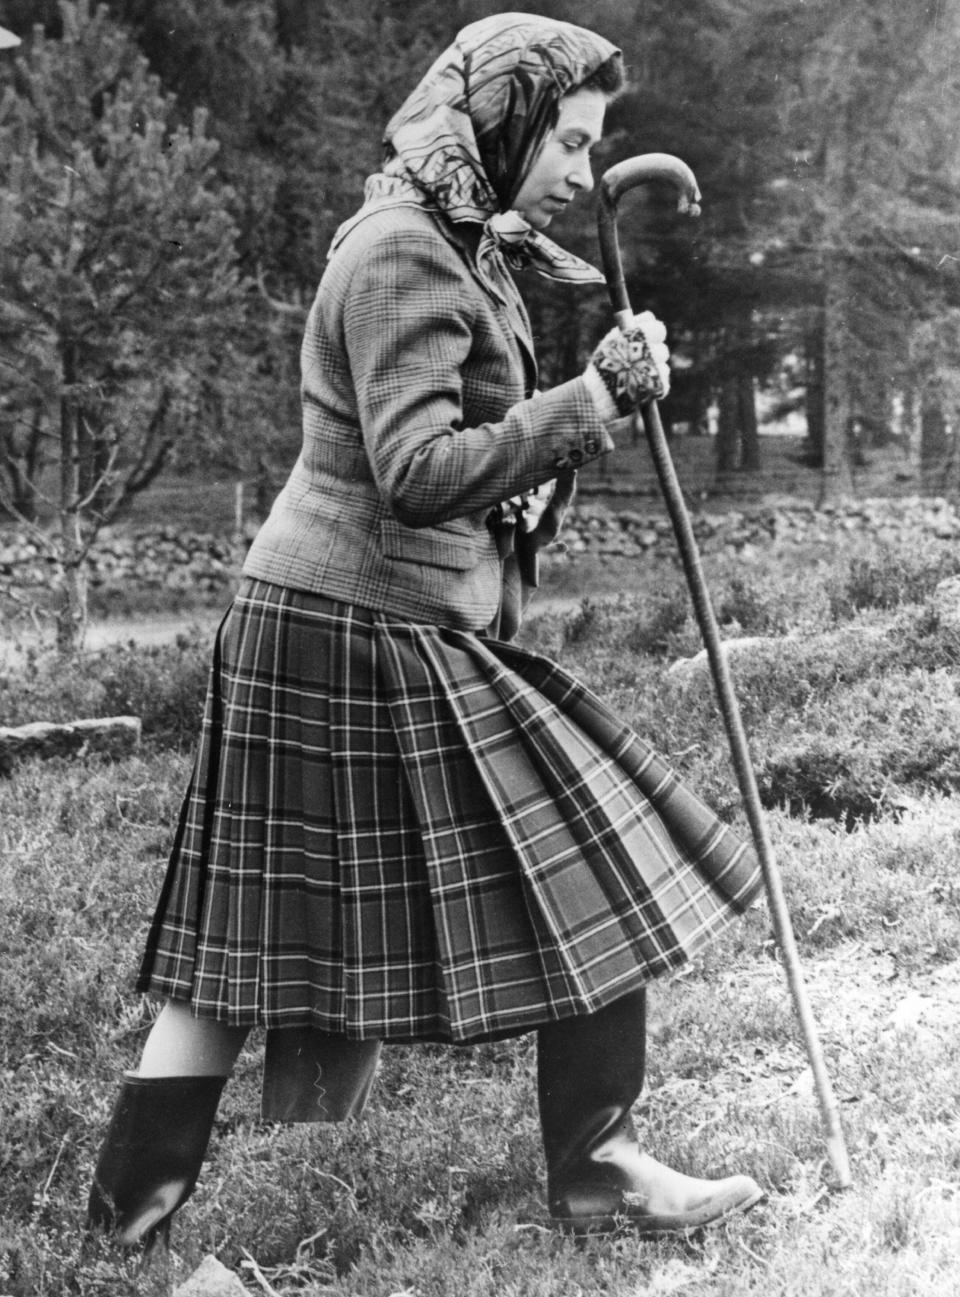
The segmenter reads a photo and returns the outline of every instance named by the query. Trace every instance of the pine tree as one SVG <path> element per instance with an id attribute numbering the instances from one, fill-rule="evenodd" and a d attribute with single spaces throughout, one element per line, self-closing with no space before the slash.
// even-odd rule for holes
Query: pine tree
<path id="1" fill-rule="evenodd" d="M 17 64 L 0 109 L 0 359 L 9 390 L 6 418 L 15 425 L 5 444 L 21 452 L 14 473 L 29 473 L 30 459 L 57 465 L 56 486 L 49 496 L 59 524 L 55 533 L 35 528 L 62 577 L 56 640 L 65 651 L 81 643 L 86 619 L 85 557 L 99 529 L 162 470 L 178 440 L 206 435 L 233 330 L 239 325 L 242 287 L 236 270 L 235 229 L 211 166 L 218 146 L 206 136 L 203 114 L 171 131 L 172 102 L 126 34 L 102 9 L 93 14 L 85 0 L 62 4 L 63 39 L 47 40 L 39 31 Z M 15 510 L 25 502 L 7 483 L 4 503 Z M 48 484 L 33 478 L 31 506 Z"/>
<path id="2" fill-rule="evenodd" d="M 744 17 L 744 47 L 752 54 L 779 46 L 777 124 L 785 161 L 792 153 L 794 166 L 782 168 L 778 190 L 783 215 L 775 213 L 765 233 L 774 256 L 790 257 L 816 287 L 816 311 L 804 313 L 809 339 L 823 354 L 808 356 L 811 372 L 822 377 L 822 410 L 810 407 L 810 427 L 822 437 L 823 500 L 851 489 L 852 427 L 888 425 L 891 399 L 913 385 L 910 341 L 914 331 L 953 290 L 938 262 L 953 240 L 957 192 L 955 165 L 952 180 L 932 145 L 933 136 L 955 135 L 948 85 L 956 85 L 956 55 L 960 30 L 956 0 L 904 6 L 893 0 L 815 0 L 802 6 L 766 0 Z M 759 63 L 769 75 L 770 60 Z"/>

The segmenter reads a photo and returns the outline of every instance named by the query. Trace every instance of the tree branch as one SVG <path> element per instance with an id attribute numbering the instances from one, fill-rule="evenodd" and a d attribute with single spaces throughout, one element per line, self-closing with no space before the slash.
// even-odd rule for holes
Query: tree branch
<path id="1" fill-rule="evenodd" d="M 276 312 L 288 315 L 295 315 L 302 318 L 304 311 L 303 303 L 295 303 L 274 298 L 267 289 L 262 266 L 258 263 L 256 269 L 255 280 L 260 294 L 266 303 Z"/>

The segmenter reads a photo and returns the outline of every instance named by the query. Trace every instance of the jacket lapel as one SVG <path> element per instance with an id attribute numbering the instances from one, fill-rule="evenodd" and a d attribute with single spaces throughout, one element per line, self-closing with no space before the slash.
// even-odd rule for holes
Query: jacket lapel
<path id="1" fill-rule="evenodd" d="M 472 223 L 461 223 L 452 227 L 440 218 L 436 223 L 443 235 L 460 253 L 471 275 L 494 305 L 498 318 L 505 327 L 505 331 L 516 340 L 523 365 L 526 392 L 529 396 L 537 389 L 538 369 L 533 345 L 532 328 L 524 302 L 499 250 L 486 263 L 492 266 L 492 274 L 486 275 L 479 270 L 476 257 L 482 231 L 480 226 Z"/>

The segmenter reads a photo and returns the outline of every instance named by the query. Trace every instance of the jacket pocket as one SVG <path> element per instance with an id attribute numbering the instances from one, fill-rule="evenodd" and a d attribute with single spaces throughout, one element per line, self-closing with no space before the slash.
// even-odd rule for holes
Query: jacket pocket
<path id="1" fill-rule="evenodd" d="M 479 540 L 473 535 L 432 528 L 409 528 L 390 518 L 384 518 L 380 525 L 381 544 L 384 555 L 389 558 L 428 566 L 461 571 L 466 571 L 476 566 L 479 559 Z"/>

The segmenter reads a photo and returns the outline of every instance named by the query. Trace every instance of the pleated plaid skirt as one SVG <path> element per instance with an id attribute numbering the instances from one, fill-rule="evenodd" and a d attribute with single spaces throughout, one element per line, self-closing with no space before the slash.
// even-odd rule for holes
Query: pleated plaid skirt
<path id="1" fill-rule="evenodd" d="M 520 1033 L 562 1016 L 593 1011 L 688 961 L 754 900 L 762 881 L 754 854 L 613 711 L 556 664 L 510 644 L 388 616 L 247 579 L 218 632 L 197 758 L 139 976 L 138 989 L 189 1002 L 197 1014 L 235 1025 L 313 1028 L 358 1039 L 466 1041 Z"/>

